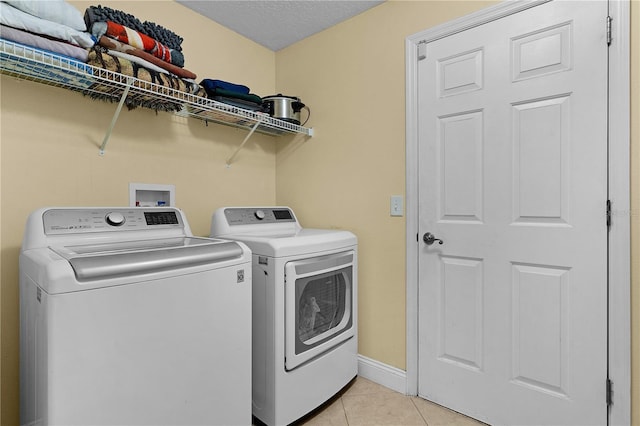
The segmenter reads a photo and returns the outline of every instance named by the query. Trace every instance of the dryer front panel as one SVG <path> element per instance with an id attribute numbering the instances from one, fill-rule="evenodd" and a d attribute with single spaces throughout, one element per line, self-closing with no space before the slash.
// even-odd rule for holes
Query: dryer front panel
<path id="1" fill-rule="evenodd" d="M 285 367 L 287 371 L 294 369 L 355 335 L 353 278 L 354 271 L 355 251 L 348 251 L 343 253 L 289 262 L 285 265 Z"/>

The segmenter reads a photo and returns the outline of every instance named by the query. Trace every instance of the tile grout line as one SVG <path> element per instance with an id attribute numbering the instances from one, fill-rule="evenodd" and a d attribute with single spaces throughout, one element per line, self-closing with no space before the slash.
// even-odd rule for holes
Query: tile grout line
<path id="1" fill-rule="evenodd" d="M 342 407 L 343 413 L 347 426 L 349 426 L 349 420 L 347 415 L 346 410 L 344 403 L 343 398 L 344 395 L 341 395 L 340 398 L 340 403 Z"/>
<path id="2" fill-rule="evenodd" d="M 407 396 L 410 400 L 412 404 L 420 416 L 423 420 L 426 426 L 429 426 L 429 424 L 428 420 L 424 417 L 422 413 L 415 403 L 414 400 L 414 399 L 407 395 Z"/>

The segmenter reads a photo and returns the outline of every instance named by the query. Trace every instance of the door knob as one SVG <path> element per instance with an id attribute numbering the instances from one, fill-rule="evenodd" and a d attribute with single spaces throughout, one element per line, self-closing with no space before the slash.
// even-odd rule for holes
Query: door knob
<path id="1" fill-rule="evenodd" d="M 432 233 L 428 232 L 423 235 L 423 241 L 428 245 L 432 245 L 437 240 L 440 245 L 443 244 L 443 240 L 436 238 Z"/>

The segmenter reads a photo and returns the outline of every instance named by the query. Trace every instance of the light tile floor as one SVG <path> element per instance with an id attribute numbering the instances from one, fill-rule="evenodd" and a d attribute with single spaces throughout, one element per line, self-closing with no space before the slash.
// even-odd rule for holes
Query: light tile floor
<path id="1" fill-rule="evenodd" d="M 318 409 L 296 423 L 296 426 L 373 426 L 379 425 L 400 426 L 486 426 L 485 424 L 418 397 L 406 396 L 364 378 L 358 377 L 337 395 Z"/>

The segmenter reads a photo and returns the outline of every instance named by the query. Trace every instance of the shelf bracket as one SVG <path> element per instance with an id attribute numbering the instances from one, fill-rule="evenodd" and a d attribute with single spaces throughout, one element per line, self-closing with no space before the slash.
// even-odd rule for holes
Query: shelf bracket
<path id="1" fill-rule="evenodd" d="M 111 122 L 108 128 L 99 150 L 99 155 L 102 156 L 104 155 L 105 149 L 111 135 L 113 129 L 116 123 L 120 113 L 133 82 L 133 78 L 127 78 L 127 84 L 122 94 L 119 102 Z"/>
<path id="2" fill-rule="evenodd" d="M 230 167 L 231 164 L 236 156 L 256 130 L 258 127 L 263 121 L 262 119 L 259 119 L 253 126 L 243 141 L 238 147 L 234 153 L 226 160 L 226 164 L 227 168 Z"/>

